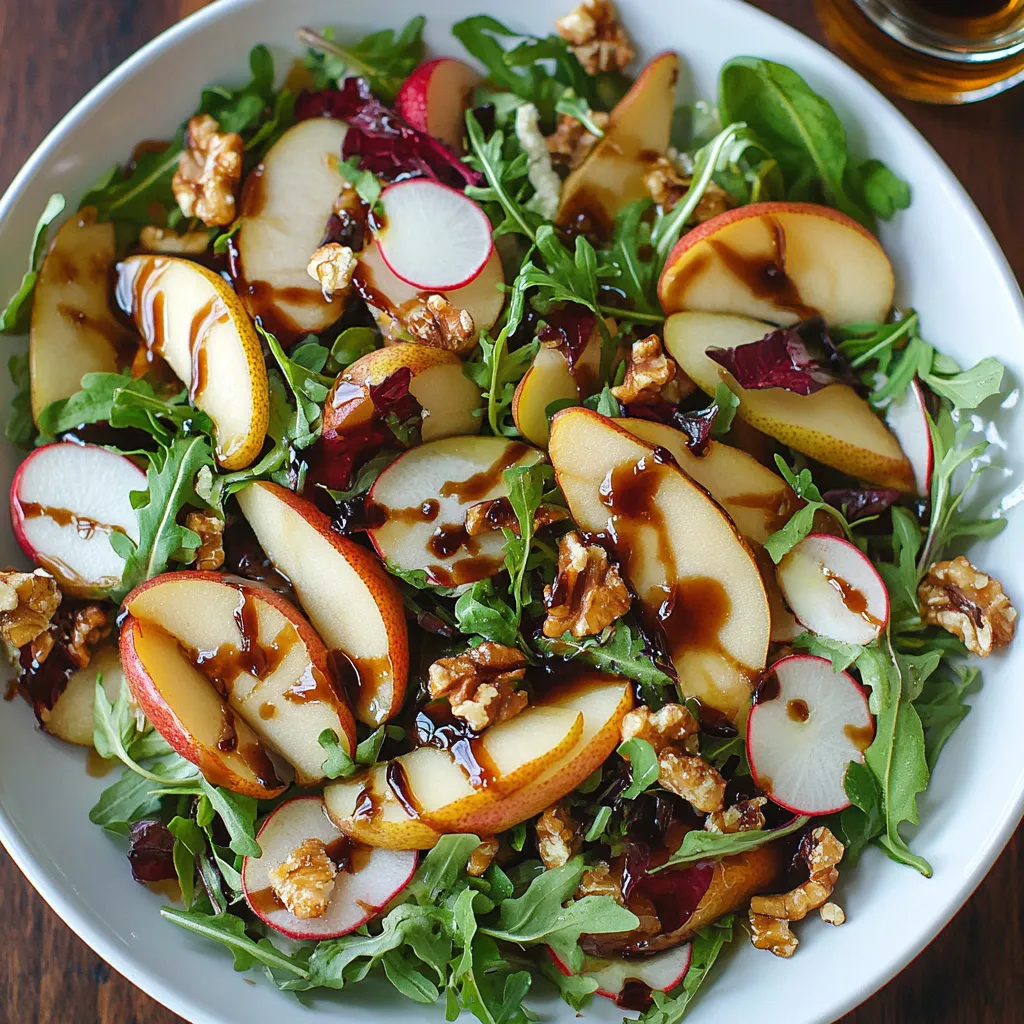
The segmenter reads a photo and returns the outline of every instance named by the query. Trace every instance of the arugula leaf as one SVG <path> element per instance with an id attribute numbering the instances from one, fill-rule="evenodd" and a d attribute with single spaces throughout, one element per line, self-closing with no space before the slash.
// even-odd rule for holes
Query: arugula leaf
<path id="1" fill-rule="evenodd" d="M 449 834 L 443 836 L 424 858 L 409 888 L 409 892 L 420 904 L 429 905 L 435 903 L 441 893 L 452 888 L 456 881 L 464 876 L 467 863 L 472 854 L 480 844 L 480 838 L 470 834 Z"/>
<path id="2" fill-rule="evenodd" d="M 922 378 L 931 390 L 950 401 L 956 409 L 974 409 L 988 398 L 997 395 L 1000 391 L 1005 368 L 995 357 L 986 357 L 966 371 L 960 372 L 958 368 L 953 372 L 948 374 L 939 373 L 933 364 L 931 372 L 924 373 Z"/>
<path id="3" fill-rule="evenodd" d="M 233 952 L 235 971 L 246 971 L 259 962 L 269 968 L 286 972 L 303 979 L 309 979 L 310 973 L 297 958 L 288 956 L 278 950 L 265 937 L 257 942 L 247 936 L 245 922 L 240 918 L 228 913 L 213 915 L 192 911 L 184 911 L 169 907 L 162 907 L 160 913 L 164 918 L 198 935 L 224 944 Z"/>
<path id="4" fill-rule="evenodd" d="M 9 441 L 22 448 L 30 448 L 37 434 L 32 415 L 31 398 L 31 381 L 28 352 L 13 354 L 8 361 L 9 374 L 16 390 L 11 402 L 11 408 L 6 422 L 5 435 Z"/>
<path id="5" fill-rule="evenodd" d="M 325 777 L 329 779 L 334 779 L 348 777 L 357 773 L 359 767 L 343 747 L 336 732 L 329 728 L 322 731 L 318 737 L 318 743 L 327 753 L 327 757 L 322 766 Z"/>
<path id="6" fill-rule="evenodd" d="M 66 201 L 62 194 L 54 193 L 48 199 L 38 221 L 34 232 L 30 249 L 29 266 L 23 277 L 19 289 L 0 312 L 0 334 L 12 334 L 21 335 L 28 332 L 32 301 L 39 270 L 45 255 L 49 228 L 65 209 Z M 11 367 L 12 379 L 14 372 Z"/>
<path id="7" fill-rule="evenodd" d="M 658 757 L 651 743 L 638 737 L 634 737 L 620 744 L 616 752 L 630 764 L 631 776 L 631 783 L 622 793 L 622 799 L 632 800 L 658 782 L 659 772 Z"/>
<path id="8" fill-rule="evenodd" d="M 195 778 L 197 773 L 194 765 L 175 754 L 150 764 L 147 775 L 141 775 L 131 766 L 125 767 L 118 781 L 107 787 L 89 813 L 89 818 L 92 823 L 126 836 L 128 824 L 154 814 L 159 808 L 161 786 Z"/>
<path id="9" fill-rule="evenodd" d="M 853 861 L 870 842 L 882 834 L 886 827 L 882 790 L 876 776 L 866 764 L 851 762 L 844 777 L 844 788 L 851 802 L 851 806 L 842 811 L 839 817 L 839 826 L 848 858 Z"/>
<path id="10" fill-rule="evenodd" d="M 607 805 L 601 805 L 599 808 L 584 837 L 584 842 L 589 843 L 597 841 L 603 835 L 612 815 L 612 808 Z"/>
<path id="11" fill-rule="evenodd" d="M 929 770 L 934 770 L 939 754 L 956 729 L 970 711 L 970 707 L 963 699 L 977 691 L 981 684 L 980 672 L 977 668 L 961 666 L 953 663 L 947 665 L 948 671 L 929 677 L 914 705 L 919 715 L 924 731 L 926 760 Z"/>
<path id="12" fill-rule="evenodd" d="M 735 918 L 730 914 L 699 931 L 692 941 L 691 961 L 681 986 L 672 993 L 652 992 L 652 1006 L 641 1015 L 638 1024 L 676 1024 L 683 1019 L 694 996 L 709 974 L 725 943 L 733 940 Z"/>
<path id="13" fill-rule="evenodd" d="M 745 740 L 742 734 L 726 738 L 721 738 L 702 734 L 700 741 L 700 755 L 713 766 L 721 772 L 732 758 L 738 758 L 738 764 L 730 774 L 734 776 L 750 775 L 750 771 L 747 757 Z"/>
<path id="14" fill-rule="evenodd" d="M 770 830 L 758 829 L 729 834 L 704 831 L 697 829 L 686 833 L 680 846 L 663 865 L 651 869 L 652 874 L 671 867 L 688 866 L 702 859 L 716 859 L 746 852 L 799 831 L 810 820 L 810 816 L 798 816 L 784 826 Z"/>
<path id="15" fill-rule="evenodd" d="M 864 649 L 860 646 L 805 632 L 796 637 L 791 643 L 794 648 L 831 661 L 834 673 L 844 671 L 854 664 Z"/>
<path id="16" fill-rule="evenodd" d="M 371 766 L 377 763 L 380 751 L 385 739 L 399 740 L 405 738 L 406 732 L 400 727 L 392 725 L 382 725 L 375 730 L 367 737 L 357 744 L 355 755 L 355 759 L 358 764 L 365 766 Z"/>
<path id="17" fill-rule="evenodd" d="M 506 646 L 517 646 L 519 642 L 519 616 L 516 610 L 495 592 L 493 580 L 489 578 L 475 583 L 458 598 L 455 605 L 455 613 L 460 631 L 465 634 L 478 636 Z"/>
<path id="18" fill-rule="evenodd" d="M 542 502 L 546 483 L 552 479 L 553 471 L 548 464 L 541 462 L 528 466 L 513 467 L 504 471 L 503 481 L 508 494 L 508 498 L 519 524 L 519 534 L 509 529 L 503 529 L 505 540 L 505 565 L 510 577 L 510 592 L 514 600 L 517 632 L 524 608 L 529 602 L 529 594 L 526 585 L 526 569 L 534 534 L 534 517 Z"/>
<path id="19" fill-rule="evenodd" d="M 204 833 L 194 819 L 175 816 L 166 826 L 174 837 L 172 857 L 178 881 L 182 894 L 182 900 L 186 908 L 191 908 L 194 902 L 195 891 L 194 887 L 197 863 L 205 852 L 206 846 Z"/>
<path id="20" fill-rule="evenodd" d="M 322 406 L 335 380 L 320 373 L 329 355 L 329 351 L 312 339 L 301 343 L 286 354 L 275 336 L 256 321 L 256 328 L 271 351 L 296 400 L 295 420 L 288 432 L 292 444 L 297 448 L 306 448 L 316 440 L 320 433 Z"/>
<path id="21" fill-rule="evenodd" d="M 720 438 L 726 435 L 731 428 L 740 403 L 739 397 L 734 393 L 726 382 L 720 381 L 716 386 L 713 404 L 715 411 L 711 432 L 713 437 Z"/>
<path id="22" fill-rule="evenodd" d="M 848 539 L 852 539 L 851 529 L 841 511 L 823 501 L 820 491 L 814 483 L 809 469 L 805 468 L 795 475 L 780 455 L 776 454 L 775 461 L 780 473 L 795 492 L 805 503 L 782 528 L 774 533 L 765 541 L 764 548 L 777 565 L 781 558 L 813 531 L 815 513 L 820 510 L 832 516 L 842 527 Z"/>
<path id="23" fill-rule="evenodd" d="M 341 371 L 362 356 L 379 347 L 381 339 L 379 333 L 371 327 L 349 327 L 340 332 L 332 345 L 330 353 L 330 362 L 332 371 Z"/>
<path id="24" fill-rule="evenodd" d="M 206 436 L 182 436 L 173 441 L 159 463 L 154 457 L 147 472 L 147 492 L 133 492 L 133 503 L 138 515 L 140 540 L 136 546 L 127 535 L 115 532 L 110 537 L 111 545 L 126 562 L 121 582 L 113 592 L 115 599 L 120 599 L 141 582 L 165 571 L 170 561 L 191 562 L 200 543 L 199 536 L 176 521 L 180 512 L 187 505 L 206 506 L 195 492 L 195 482 L 200 469 L 213 464 L 213 449 Z"/>
<path id="25" fill-rule="evenodd" d="M 199 780 L 203 793 L 209 801 L 213 809 L 220 817 L 230 836 L 230 850 L 244 856 L 261 856 L 261 850 L 255 839 L 255 822 L 257 814 L 257 801 L 253 798 L 234 793 L 221 787 L 211 785 L 203 776 Z"/>

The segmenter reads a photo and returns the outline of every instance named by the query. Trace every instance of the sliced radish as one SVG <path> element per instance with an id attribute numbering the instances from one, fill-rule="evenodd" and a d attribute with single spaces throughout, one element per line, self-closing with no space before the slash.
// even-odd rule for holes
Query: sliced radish
<path id="1" fill-rule="evenodd" d="M 911 465 L 919 495 L 925 495 L 929 493 L 934 461 L 934 453 L 924 393 L 916 378 L 905 393 L 889 405 L 886 415 L 887 423 Z"/>
<path id="2" fill-rule="evenodd" d="M 385 189 L 381 195 L 384 212 L 383 225 L 376 233 L 376 243 L 384 261 L 396 276 L 419 289 L 437 291 L 464 287 L 477 277 L 489 259 L 493 246 L 490 222 L 480 207 L 461 192 L 429 179 L 419 178 L 400 182 Z"/>
<path id="3" fill-rule="evenodd" d="M 373 918 L 410 882 L 417 865 L 417 852 L 374 848 L 352 843 L 328 818 L 322 799 L 318 795 L 292 798 L 278 806 L 266 820 L 257 836 L 262 852 L 262 857 L 245 856 L 242 870 L 243 890 L 249 906 L 262 921 L 287 937 L 297 940 L 315 940 L 345 935 Z M 295 916 L 277 900 L 271 887 L 270 871 L 280 865 L 307 839 L 320 839 L 330 856 L 338 851 L 346 856 L 334 879 L 334 887 L 325 913 L 320 917 L 305 919 Z"/>
<path id="4" fill-rule="evenodd" d="M 465 113 L 470 104 L 472 91 L 482 81 L 477 71 L 463 61 L 454 58 L 442 57 L 425 63 L 416 68 L 400 89 L 396 102 L 397 111 L 410 126 L 433 136 L 460 153 L 463 149 L 465 130 Z"/>
<path id="5" fill-rule="evenodd" d="M 809 655 L 795 655 L 780 660 L 769 671 L 756 694 L 747 723 L 747 750 L 754 781 L 775 803 L 797 814 L 818 815 L 836 812 L 850 805 L 842 783 L 850 762 L 863 763 L 864 753 L 874 738 L 875 729 L 864 689 L 846 672 L 835 673 L 829 660 Z"/>
<path id="6" fill-rule="evenodd" d="M 812 632 L 851 644 L 865 645 L 877 638 L 889 618 L 889 599 L 885 585 L 869 559 L 852 544 L 842 538 L 826 534 L 810 534 L 786 554 L 777 566 L 777 579 L 786 602 L 802 625 Z"/>
<path id="7" fill-rule="evenodd" d="M 32 560 L 49 571 L 67 592 L 78 596 L 96 596 L 115 587 L 120 581 L 125 563 L 110 544 L 110 535 L 119 531 L 138 544 L 139 530 L 137 515 L 130 502 L 130 492 L 147 490 L 146 473 L 128 458 L 96 446 L 62 442 L 37 448 L 21 463 L 12 483 L 10 501 L 12 528 L 21 547 Z"/>
<path id="8" fill-rule="evenodd" d="M 688 971 L 692 957 L 692 944 L 685 943 L 660 953 L 647 957 L 630 960 L 620 959 L 605 959 L 587 956 L 580 974 L 594 979 L 598 983 L 597 993 L 618 1002 L 629 984 L 636 981 L 651 991 L 668 992 L 680 983 Z M 567 977 L 573 974 L 552 948 L 548 947 L 549 954 L 559 971 Z"/>

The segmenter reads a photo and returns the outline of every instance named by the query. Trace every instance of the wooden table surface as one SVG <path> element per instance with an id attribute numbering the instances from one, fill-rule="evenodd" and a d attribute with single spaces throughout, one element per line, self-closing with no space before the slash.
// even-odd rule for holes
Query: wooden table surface
<path id="1" fill-rule="evenodd" d="M 94 83 L 161 30 L 203 4 L 203 0 L 0 0 L 0 193 L 48 130 Z M 1017 835 L 970 901 L 932 945 L 894 981 L 843 1020 L 843 1024 L 976 1024 L 1016 1024 L 1024 1019 L 1024 936 L 1020 893 L 1024 880 L 1024 843 Z M 4 851 L 0 848 L 0 1024 L 172 1024 L 180 1019 L 131 986 L 74 936 L 27 883 Z M 1018 278 L 1024 280 L 1024 193 L 1019 178 L 1024 160 L 1024 89 L 991 101 L 966 108 L 932 108 L 909 104 L 900 105 L 951 166 L 975 199 L 1009 257 Z M 809 0 L 759 0 L 758 5 L 820 39 Z"/>

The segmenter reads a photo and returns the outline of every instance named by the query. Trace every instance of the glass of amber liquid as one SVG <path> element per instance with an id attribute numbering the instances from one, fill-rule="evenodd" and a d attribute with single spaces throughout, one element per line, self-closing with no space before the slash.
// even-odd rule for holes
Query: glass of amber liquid
<path id="1" fill-rule="evenodd" d="M 911 99 L 935 103 L 956 104 L 985 99 L 1024 81 L 1024 0 L 815 0 L 817 13 L 829 43 L 844 58 L 886 90 Z"/>

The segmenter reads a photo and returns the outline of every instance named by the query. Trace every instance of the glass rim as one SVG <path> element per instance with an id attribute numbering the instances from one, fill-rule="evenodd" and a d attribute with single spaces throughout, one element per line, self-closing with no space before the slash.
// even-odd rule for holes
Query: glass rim
<path id="1" fill-rule="evenodd" d="M 980 39 L 967 39 L 912 20 L 889 0 L 854 0 L 859 9 L 880 29 L 892 38 L 909 48 L 939 59 L 964 63 L 990 63 L 1024 52 L 1024 16 L 1010 28 L 991 36 Z"/>

